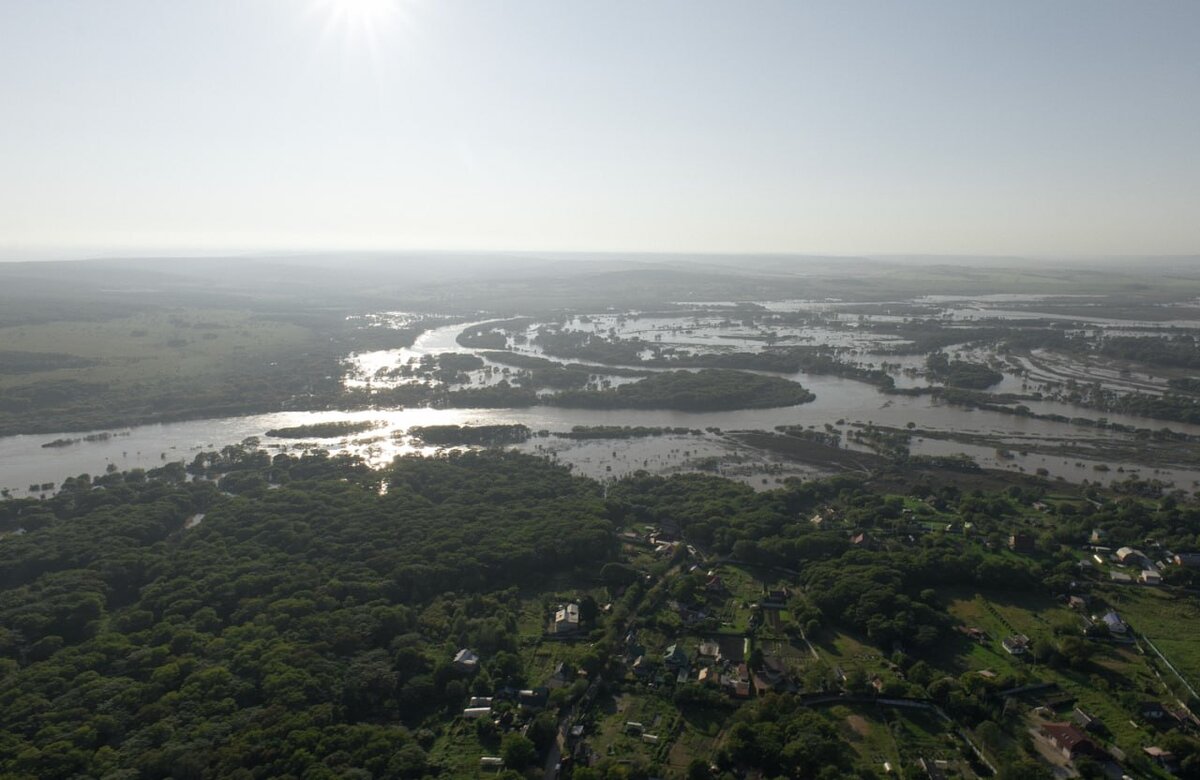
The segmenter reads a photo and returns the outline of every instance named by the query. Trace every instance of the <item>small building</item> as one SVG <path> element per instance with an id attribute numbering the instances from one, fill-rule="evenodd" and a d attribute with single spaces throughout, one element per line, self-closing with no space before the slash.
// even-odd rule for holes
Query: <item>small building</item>
<path id="1" fill-rule="evenodd" d="M 455 656 L 452 663 L 454 668 L 458 671 L 465 673 L 473 673 L 478 670 L 479 662 L 479 656 L 468 649 L 464 648 L 458 651 Z"/>
<path id="2" fill-rule="evenodd" d="M 1116 635 L 1125 635 L 1128 631 L 1128 627 L 1120 617 L 1117 612 L 1110 610 L 1103 615 L 1102 619 L 1103 623 L 1107 626 L 1110 633 Z"/>
<path id="3" fill-rule="evenodd" d="M 983 630 L 977 627 L 963 627 L 959 629 L 971 640 L 982 644 L 986 642 L 988 637 L 987 633 Z"/>
<path id="4" fill-rule="evenodd" d="M 1002 640 L 1002 645 L 1006 652 L 1015 656 L 1020 656 L 1028 653 L 1031 641 L 1027 636 L 1019 634 L 1008 636 Z"/>
<path id="5" fill-rule="evenodd" d="M 1125 564 L 1139 561 L 1145 557 L 1141 551 L 1127 546 L 1118 549 L 1116 553 L 1117 560 L 1121 563 Z"/>
<path id="6" fill-rule="evenodd" d="M 1017 532 L 1009 536 L 1009 548 L 1014 552 L 1026 554 L 1033 553 L 1036 549 L 1036 542 L 1035 537 L 1031 534 L 1023 532 Z"/>
<path id="7" fill-rule="evenodd" d="M 1162 576 L 1158 571 L 1151 569 L 1146 569 L 1141 572 L 1138 578 L 1139 582 L 1146 585 L 1156 586 L 1162 584 Z"/>
<path id="8" fill-rule="evenodd" d="M 750 676 L 748 668 L 745 663 L 740 663 L 732 673 L 724 678 L 723 683 L 734 698 L 749 698 L 751 689 L 750 684 Z"/>
<path id="9" fill-rule="evenodd" d="M 719 659 L 721 654 L 720 650 L 720 646 L 716 641 L 710 640 L 705 640 L 700 642 L 698 649 L 699 656 L 702 660 L 707 659 Z"/>
<path id="10" fill-rule="evenodd" d="M 493 697 L 472 696 L 469 701 L 469 707 L 473 708 L 484 707 L 490 708 L 493 703 Z"/>
<path id="11" fill-rule="evenodd" d="M 1129 584 L 1133 582 L 1132 576 L 1126 573 L 1117 571 L 1110 571 L 1110 580 L 1115 584 Z"/>
<path id="12" fill-rule="evenodd" d="M 465 708 L 462 712 L 462 717 L 469 720 L 473 720 L 488 717 L 491 715 L 491 706 L 481 706 L 479 707 L 471 707 Z"/>
<path id="13" fill-rule="evenodd" d="M 790 591 L 785 587 L 768 589 L 761 603 L 764 608 L 781 608 L 786 605 L 787 600 L 790 596 Z"/>
<path id="14" fill-rule="evenodd" d="M 652 744 L 650 745 L 658 744 L 659 739 L 658 735 L 650 734 L 642 734 L 642 742 L 646 744 Z"/>
<path id="15" fill-rule="evenodd" d="M 504 765 L 504 761 L 501 757 L 493 756 L 482 756 L 480 759 L 480 769 L 497 770 L 503 769 Z"/>
<path id="16" fill-rule="evenodd" d="M 679 642 L 668 647 L 664 654 L 664 664 L 678 669 L 688 667 L 690 662 L 685 650 L 681 647 Z"/>
<path id="17" fill-rule="evenodd" d="M 644 733 L 644 726 L 641 722 L 627 721 L 624 728 L 626 733 L 640 735 Z"/>
<path id="18" fill-rule="evenodd" d="M 1172 753 L 1160 747 L 1155 746 L 1143 747 L 1143 751 L 1149 759 L 1167 771 L 1174 773 L 1176 764 L 1176 756 Z"/>
<path id="19" fill-rule="evenodd" d="M 568 603 L 559 607 L 555 612 L 553 628 L 553 633 L 558 634 L 570 634 L 578 631 L 580 627 L 580 611 L 578 603 Z"/>
<path id="20" fill-rule="evenodd" d="M 574 671 L 563 662 L 559 662 L 556 666 L 554 671 L 547 681 L 546 686 L 552 689 L 562 688 L 570 684 L 574 679 Z"/>
<path id="21" fill-rule="evenodd" d="M 1094 755 L 1098 752 L 1095 743 L 1082 731 L 1077 727 L 1068 723 L 1045 723 L 1040 730 L 1067 760 L 1073 760 L 1078 757 Z"/>
<path id="22" fill-rule="evenodd" d="M 702 685 L 712 685 L 717 681 L 718 675 L 715 669 L 709 666 L 704 666 L 699 670 L 697 681 Z"/>
<path id="23" fill-rule="evenodd" d="M 519 691 L 517 697 L 518 703 L 521 707 L 528 708 L 540 708 L 545 706 L 549 697 L 549 689 L 542 687 L 532 689 L 527 689 Z"/>

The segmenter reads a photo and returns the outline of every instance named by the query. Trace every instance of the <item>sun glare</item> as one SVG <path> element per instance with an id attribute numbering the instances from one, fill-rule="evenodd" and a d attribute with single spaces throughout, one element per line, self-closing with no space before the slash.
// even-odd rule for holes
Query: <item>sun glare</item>
<path id="1" fill-rule="evenodd" d="M 398 0 L 323 0 L 323 4 L 334 18 L 347 26 L 367 28 L 372 27 L 388 20 L 397 10 Z"/>
<path id="2" fill-rule="evenodd" d="M 378 87 L 382 89 L 385 78 L 384 74 L 388 51 L 397 45 L 396 37 L 406 21 L 406 10 L 416 0 L 312 0 L 309 13 L 320 24 L 323 45 L 340 53 L 344 67 L 355 67 L 354 62 L 366 63 Z"/>
<path id="3" fill-rule="evenodd" d="M 400 17 L 402 0 L 315 0 L 312 7 L 316 15 L 322 17 L 327 34 L 342 38 L 344 43 L 351 44 L 366 42 L 373 45 Z"/>

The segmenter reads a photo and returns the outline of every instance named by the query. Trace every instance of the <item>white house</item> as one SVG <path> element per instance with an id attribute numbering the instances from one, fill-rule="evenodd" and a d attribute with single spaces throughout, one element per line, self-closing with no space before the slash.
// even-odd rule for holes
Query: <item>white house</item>
<path id="1" fill-rule="evenodd" d="M 574 632 L 579 630 L 579 622 L 580 618 L 579 605 L 575 603 L 568 603 L 559 607 L 555 614 L 553 630 L 555 634 L 569 633 Z"/>

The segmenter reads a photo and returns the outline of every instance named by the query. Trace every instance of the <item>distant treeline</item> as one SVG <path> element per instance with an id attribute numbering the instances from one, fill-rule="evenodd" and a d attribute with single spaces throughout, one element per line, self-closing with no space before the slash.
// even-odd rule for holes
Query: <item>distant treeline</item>
<path id="1" fill-rule="evenodd" d="M 637 382 L 602 391 L 569 391 L 545 398 L 543 402 L 552 405 L 576 408 L 612 409 L 673 409 L 696 412 L 791 406 L 806 403 L 815 399 L 815 395 L 799 384 L 782 378 L 721 369 L 707 369 L 696 372 L 676 371 L 659 373 Z"/>
<path id="2" fill-rule="evenodd" d="M 570 431 L 555 433 L 555 437 L 573 439 L 621 439 L 651 437 L 669 435 L 703 435 L 703 430 L 678 427 L 612 426 L 574 426 Z"/>
<path id="3" fill-rule="evenodd" d="M 428 444 L 440 446 L 498 446 L 519 443 L 531 437 L 531 431 L 527 426 L 520 424 L 494 424 L 474 426 L 444 425 L 415 426 L 408 429 L 409 435 Z"/>
<path id="4" fill-rule="evenodd" d="M 270 437 L 295 439 L 306 438 L 331 438 L 356 434 L 379 427 L 380 423 L 372 421 L 333 421 L 301 425 L 267 430 L 266 435 Z"/>

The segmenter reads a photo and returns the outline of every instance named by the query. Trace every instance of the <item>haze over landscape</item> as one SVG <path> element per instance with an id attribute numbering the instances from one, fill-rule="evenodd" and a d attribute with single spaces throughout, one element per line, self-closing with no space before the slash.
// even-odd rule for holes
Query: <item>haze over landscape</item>
<path id="1" fill-rule="evenodd" d="M 1200 102 L 1200 4 L 1177 2 L 611 2 L 416 0 L 0 1 L 0 594 L 0 778 L 18 780 L 635 780 L 1200 778 Z"/>
<path id="2" fill-rule="evenodd" d="M 256 2 L 169 3 L 125 1 L 0 3 L 0 95 L 7 119 L 0 128 L 0 245 L 6 259 L 195 251 L 403 249 L 1090 255 L 1192 254 L 1200 244 L 1200 180 L 1197 31 L 1200 7 L 1190 2 L 763 2 L 748 8 L 720 2 L 481 3 L 422 0 L 260 0 Z"/>

